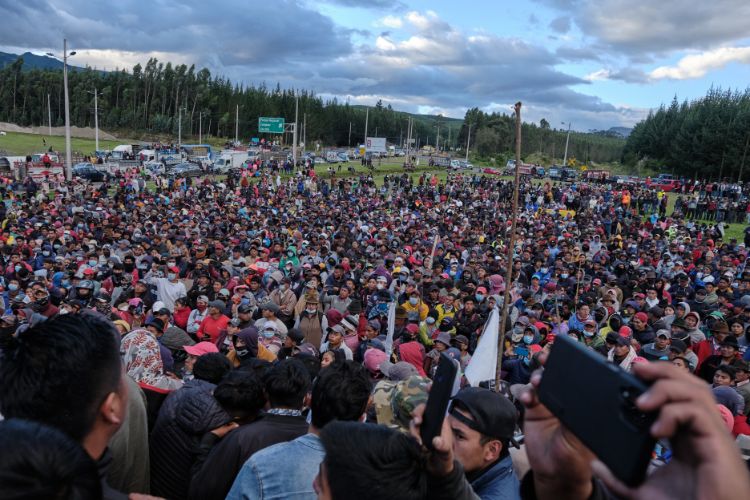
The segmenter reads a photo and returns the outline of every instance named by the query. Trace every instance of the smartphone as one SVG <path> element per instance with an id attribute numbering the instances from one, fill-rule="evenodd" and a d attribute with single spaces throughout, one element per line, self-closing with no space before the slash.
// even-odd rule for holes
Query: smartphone
<path id="1" fill-rule="evenodd" d="M 453 360 L 445 354 L 441 353 L 439 363 L 435 374 L 426 405 L 420 430 L 420 435 L 423 443 L 427 448 L 432 449 L 432 442 L 434 437 L 440 435 L 443 421 L 447 413 L 454 386 L 454 382 L 457 372 L 457 367 Z"/>
<path id="2" fill-rule="evenodd" d="M 630 486 L 636 486 L 643 482 L 656 442 L 648 431 L 657 417 L 657 412 L 643 413 L 635 405 L 635 400 L 649 388 L 647 384 L 618 366 L 608 362 L 604 357 L 566 336 L 557 335 L 544 368 L 538 394 L 541 402 L 622 481 Z"/>

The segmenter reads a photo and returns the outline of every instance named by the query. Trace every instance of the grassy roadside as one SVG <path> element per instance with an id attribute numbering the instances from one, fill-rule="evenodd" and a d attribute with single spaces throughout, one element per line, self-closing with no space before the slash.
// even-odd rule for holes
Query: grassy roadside
<path id="1" fill-rule="evenodd" d="M 54 149 L 52 150 L 61 152 L 65 150 L 65 138 L 61 136 L 45 136 L 34 134 L 7 132 L 5 136 L 0 136 L 0 150 L 12 156 L 24 156 L 30 154 L 47 151 L 50 146 Z M 95 139 L 71 138 L 71 148 L 74 153 L 91 154 L 95 151 Z M 99 145 L 100 149 L 111 149 L 119 144 L 128 143 L 122 141 L 100 140 Z"/>

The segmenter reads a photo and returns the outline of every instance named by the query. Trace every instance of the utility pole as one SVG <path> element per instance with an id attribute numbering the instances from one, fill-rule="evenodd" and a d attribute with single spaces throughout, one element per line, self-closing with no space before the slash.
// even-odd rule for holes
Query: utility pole
<path id="1" fill-rule="evenodd" d="M 567 167 L 567 161 L 568 149 L 570 132 L 571 126 L 571 122 L 568 122 L 568 129 L 566 139 L 564 156 L 563 167 Z"/>
<path id="2" fill-rule="evenodd" d="M 98 117 L 98 92 L 95 87 L 94 93 L 94 97 L 95 103 L 94 102 L 95 120 L 95 150 L 98 154 L 99 148 L 99 140 Z"/>
<path id="3" fill-rule="evenodd" d="M 181 150 L 181 115 L 182 107 L 178 108 L 178 155 Z"/>
<path id="4" fill-rule="evenodd" d="M 236 105 L 236 111 L 235 130 L 235 144 L 239 143 L 238 142 L 238 133 L 239 113 L 239 105 Z"/>
<path id="5" fill-rule="evenodd" d="M 510 291 L 512 282 L 513 264 L 513 257 L 515 245 L 519 191 L 519 167 L 521 163 L 521 133 L 522 129 L 521 116 L 521 110 L 522 104 L 519 100 L 514 107 L 516 118 L 515 166 L 514 187 L 512 203 L 511 222 L 511 233 L 507 239 L 508 243 L 506 255 L 506 269 L 504 298 L 502 308 L 502 313 L 499 328 L 497 361 L 495 383 L 495 391 L 500 392 L 500 382 L 502 362 L 502 358 L 504 351 L 505 330 L 510 304 Z"/>
<path id="6" fill-rule="evenodd" d="M 51 112 L 50 95 L 49 92 L 47 96 L 48 106 L 48 135 L 51 136 L 52 134 L 52 127 Z"/>
<path id="7" fill-rule="evenodd" d="M 303 116 L 303 137 L 302 141 L 303 147 L 303 151 L 307 148 L 306 135 L 306 113 L 304 113 Z"/>
<path id="8" fill-rule="evenodd" d="M 447 145 L 448 143 L 448 148 L 450 151 L 451 145 L 451 128 L 452 127 L 448 126 L 448 140 Z"/>
<path id="9" fill-rule="evenodd" d="M 367 108 L 366 109 L 366 120 L 365 125 L 364 142 L 366 148 L 366 146 L 367 135 L 368 129 L 369 111 L 369 107 Z"/>
<path id="10" fill-rule="evenodd" d="M 199 111 L 199 144 L 202 144 L 202 112 Z"/>
<path id="11" fill-rule="evenodd" d="M 293 147 L 292 149 L 293 163 L 296 167 L 297 157 L 298 135 L 298 94 L 295 97 L 295 119 L 293 133 Z"/>
<path id="12" fill-rule="evenodd" d="M 470 122 L 468 127 L 467 142 L 465 158 L 465 160 L 467 163 L 469 158 L 470 138 L 472 124 Z"/>
<path id="13" fill-rule="evenodd" d="M 67 39 L 64 39 L 64 49 L 63 53 L 64 71 L 63 77 L 64 81 L 64 92 L 65 126 L 66 166 L 65 167 L 66 175 L 66 180 L 72 180 L 72 149 L 71 142 L 69 98 L 67 61 L 68 56 L 67 45 Z M 75 54 L 75 52 L 71 52 L 71 56 Z"/>
<path id="14" fill-rule="evenodd" d="M 439 151 L 439 140 L 440 134 L 439 136 L 440 127 L 438 123 L 437 128 L 436 141 L 435 145 L 436 151 L 440 152 Z"/>
<path id="15" fill-rule="evenodd" d="M 348 143 L 348 147 L 351 148 L 351 140 L 352 124 L 350 120 L 349 126 Z"/>

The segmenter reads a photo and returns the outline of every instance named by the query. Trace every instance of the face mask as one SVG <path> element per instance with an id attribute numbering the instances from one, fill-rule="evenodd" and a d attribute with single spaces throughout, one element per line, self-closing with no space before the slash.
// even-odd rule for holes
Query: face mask
<path id="1" fill-rule="evenodd" d="M 378 290 L 380 290 L 384 289 L 384 285 L 381 283 L 379 283 L 376 285 Z"/>
<path id="2" fill-rule="evenodd" d="M 294 253 L 290 251 L 291 252 L 287 252 L 287 256 L 289 257 L 293 257 L 294 255 Z"/>
<path id="3" fill-rule="evenodd" d="M 484 300 L 485 296 L 481 294 L 476 294 L 475 297 L 478 302 L 482 302 Z"/>
<path id="4" fill-rule="evenodd" d="M 409 300 L 409 303 L 414 306 L 418 304 L 419 300 L 419 299 L 415 297 L 411 297 Z"/>
<path id="5" fill-rule="evenodd" d="M 315 314 L 317 312 L 317 308 L 306 308 L 307 313 L 310 314 Z"/>
<path id="6" fill-rule="evenodd" d="M 566 273 L 562 273 L 561 276 L 562 279 L 567 279 L 569 275 Z"/>
<path id="7" fill-rule="evenodd" d="M 96 260 L 89 260 L 88 263 L 89 267 L 95 267 L 97 265 L 98 261 Z"/>
<path id="8" fill-rule="evenodd" d="M 265 331 L 262 333 L 264 338 L 269 339 L 273 338 L 275 334 L 275 332 L 273 331 Z"/>
<path id="9" fill-rule="evenodd" d="M 514 326 L 513 329 L 513 333 L 518 334 L 522 334 L 523 332 L 523 327 L 521 326 Z"/>
<path id="10" fill-rule="evenodd" d="M 168 272 L 167 277 L 169 280 L 173 280 L 176 279 L 176 274 L 174 273 L 169 273 Z"/>
<path id="11" fill-rule="evenodd" d="M 285 292 L 288 288 L 288 286 L 284 284 L 282 286 L 281 284 L 279 288 L 281 292 Z"/>
<path id="12" fill-rule="evenodd" d="M 594 332 L 592 331 L 585 330 L 584 329 L 583 334 L 586 338 L 591 338 L 594 336 Z"/>
<path id="13" fill-rule="evenodd" d="M 22 266 L 18 265 L 17 264 L 14 268 L 15 272 L 19 272 L 20 271 Z"/>
<path id="14" fill-rule="evenodd" d="M 19 286 L 17 284 L 13 284 L 13 283 L 8 285 L 8 289 L 11 291 L 14 291 L 18 290 Z"/>
<path id="15" fill-rule="evenodd" d="M 67 309 L 60 309 L 59 313 L 57 313 L 61 315 L 65 315 L 69 314 L 70 311 Z"/>
<path id="16" fill-rule="evenodd" d="M 542 273 L 546 274 L 548 270 L 548 268 L 544 267 L 542 267 L 541 270 Z"/>
<path id="17" fill-rule="evenodd" d="M 176 262 L 172 261 L 167 263 L 168 267 L 174 267 L 176 266 Z"/>
<path id="18" fill-rule="evenodd" d="M 524 344 L 528 345 L 532 344 L 533 340 L 533 336 L 528 335 L 524 335 L 522 340 Z"/>
<path id="19" fill-rule="evenodd" d="M 425 320 L 428 325 L 433 325 L 435 323 L 435 319 L 431 317 L 429 317 Z"/>
<path id="20" fill-rule="evenodd" d="M 46 257 L 50 255 L 50 252 L 48 251 L 44 251 L 42 252 L 43 256 L 45 256 Z"/>
<path id="21" fill-rule="evenodd" d="M 242 358 L 246 357 L 249 353 L 249 349 L 237 349 L 235 351 L 238 357 Z"/>

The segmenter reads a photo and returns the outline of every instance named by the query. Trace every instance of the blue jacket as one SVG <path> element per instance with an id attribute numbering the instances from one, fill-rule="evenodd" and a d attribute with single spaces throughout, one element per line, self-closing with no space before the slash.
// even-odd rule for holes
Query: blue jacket
<path id="1" fill-rule="evenodd" d="M 512 460 L 510 456 L 506 456 L 484 472 L 478 477 L 469 482 L 475 494 L 483 500 L 520 500 L 520 483 L 513 469 Z"/>
<path id="2" fill-rule="evenodd" d="M 312 500 L 317 498 L 312 485 L 325 454 L 323 447 L 318 436 L 309 433 L 291 441 L 277 444 L 257 452 L 246 461 L 239 473 L 226 499 L 231 500 L 240 500 L 259 499 L 268 500 L 279 499 Z"/>

